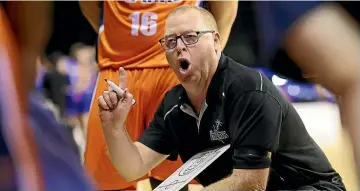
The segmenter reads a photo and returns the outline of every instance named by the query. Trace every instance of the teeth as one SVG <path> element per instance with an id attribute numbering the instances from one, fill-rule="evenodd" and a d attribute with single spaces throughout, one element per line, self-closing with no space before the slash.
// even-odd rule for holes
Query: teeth
<path id="1" fill-rule="evenodd" d="M 187 70 L 185 69 L 180 68 L 180 72 L 182 73 L 186 73 Z"/>

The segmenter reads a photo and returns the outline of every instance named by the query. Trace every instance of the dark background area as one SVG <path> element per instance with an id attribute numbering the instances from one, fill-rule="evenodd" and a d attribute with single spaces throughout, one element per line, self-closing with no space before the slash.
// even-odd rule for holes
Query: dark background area
<path id="1" fill-rule="evenodd" d="M 53 34 L 48 45 L 46 53 L 51 54 L 52 52 L 59 51 L 65 54 L 69 54 L 69 49 L 71 45 L 77 42 L 81 42 L 90 45 L 95 45 L 97 37 L 97 35 L 81 12 L 78 1 L 63 1 L 65 2 L 55 1 Z M 253 2 L 241 2 L 241 6 L 239 6 L 238 14 L 234 24 L 232 30 L 228 43 L 224 51 L 226 54 L 235 60 L 245 65 L 250 66 L 258 65 L 256 60 L 257 50 L 257 39 L 252 6 L 253 6 Z"/>
<path id="2" fill-rule="evenodd" d="M 97 36 L 91 26 L 87 21 L 85 17 L 81 13 L 78 1 L 63 1 L 65 2 L 58 1 L 54 1 L 54 17 L 53 34 L 48 44 L 47 48 L 46 53 L 49 54 L 56 51 L 59 51 L 65 54 L 68 54 L 70 46 L 77 42 L 81 42 L 90 45 L 94 45 L 96 41 Z"/>

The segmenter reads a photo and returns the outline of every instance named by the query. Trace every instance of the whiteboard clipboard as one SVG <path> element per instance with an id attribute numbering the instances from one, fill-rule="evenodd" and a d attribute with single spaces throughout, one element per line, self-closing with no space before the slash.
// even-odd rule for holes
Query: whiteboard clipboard
<path id="1" fill-rule="evenodd" d="M 201 152 L 192 157 L 170 176 L 158 186 L 152 191 L 178 191 L 186 185 L 206 168 L 211 164 L 218 158 L 227 150 L 230 148 L 230 144 L 224 146 L 215 148 Z"/>

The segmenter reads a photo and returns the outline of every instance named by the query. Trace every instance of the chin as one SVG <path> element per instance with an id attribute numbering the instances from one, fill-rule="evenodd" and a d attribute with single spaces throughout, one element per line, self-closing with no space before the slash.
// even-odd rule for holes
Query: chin
<path id="1" fill-rule="evenodd" d="M 182 82 L 193 86 L 197 86 L 198 85 L 200 80 L 199 79 L 197 76 L 193 75 L 190 76 L 189 75 L 186 79 L 182 79 Z"/>
<path id="2" fill-rule="evenodd" d="M 188 91 L 195 93 L 195 92 L 199 91 L 199 87 L 201 87 L 199 83 L 199 80 L 197 79 L 195 80 L 189 79 L 185 81 L 180 81 L 180 82 L 184 88 Z"/>

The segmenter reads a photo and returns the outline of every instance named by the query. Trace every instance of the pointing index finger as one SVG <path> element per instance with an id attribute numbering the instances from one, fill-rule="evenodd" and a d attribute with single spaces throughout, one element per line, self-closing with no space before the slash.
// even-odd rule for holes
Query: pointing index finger
<path id="1" fill-rule="evenodd" d="M 122 67 L 120 67 L 119 72 L 119 87 L 122 89 L 126 89 L 127 87 L 127 82 L 125 69 Z"/>

